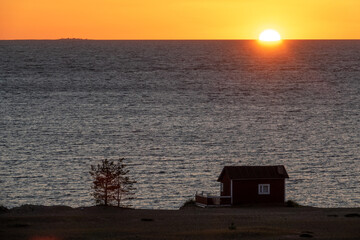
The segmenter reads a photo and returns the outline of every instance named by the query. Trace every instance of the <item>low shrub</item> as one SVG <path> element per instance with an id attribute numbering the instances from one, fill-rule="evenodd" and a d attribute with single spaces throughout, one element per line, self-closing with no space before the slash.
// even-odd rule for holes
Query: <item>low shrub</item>
<path id="1" fill-rule="evenodd" d="M 228 230 L 236 230 L 236 227 L 234 223 L 232 222 L 228 228 L 230 229 Z"/>
<path id="2" fill-rule="evenodd" d="M 299 237 L 306 238 L 313 238 L 313 235 L 307 233 L 303 233 L 299 235 Z"/>
<path id="3" fill-rule="evenodd" d="M 288 200 L 287 202 L 286 200 L 286 206 L 289 207 L 300 207 L 301 205 L 296 202 L 292 200 Z"/>
<path id="4" fill-rule="evenodd" d="M 196 206 L 196 204 L 194 203 L 196 203 L 194 199 L 192 198 L 189 199 L 185 201 L 187 202 L 184 202 L 182 206 L 181 207 L 181 208 L 188 207 Z"/>
<path id="5" fill-rule="evenodd" d="M 346 217 L 360 217 L 360 214 L 356 213 L 352 213 L 344 215 Z"/>
<path id="6" fill-rule="evenodd" d="M 3 213 L 5 213 L 9 211 L 9 209 L 4 206 L 0 205 L 0 214 Z"/>

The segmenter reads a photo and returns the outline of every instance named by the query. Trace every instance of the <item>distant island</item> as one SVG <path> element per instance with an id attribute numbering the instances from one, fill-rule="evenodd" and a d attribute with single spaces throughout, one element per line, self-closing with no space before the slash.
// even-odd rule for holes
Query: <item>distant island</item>
<path id="1" fill-rule="evenodd" d="M 65 41 L 77 41 L 84 40 L 88 40 L 90 39 L 76 38 L 61 38 L 56 40 Z"/>

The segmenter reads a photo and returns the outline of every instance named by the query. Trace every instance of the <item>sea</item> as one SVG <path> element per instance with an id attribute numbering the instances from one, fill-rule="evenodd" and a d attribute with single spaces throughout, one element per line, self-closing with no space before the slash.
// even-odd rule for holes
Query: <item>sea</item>
<path id="1" fill-rule="evenodd" d="M 219 184 L 216 180 L 224 166 L 253 165 L 284 165 L 290 177 L 286 182 L 286 197 L 303 205 L 318 207 L 360 207 L 360 40 L 285 40 L 279 45 L 263 45 L 254 40 L 172 41 L 101 41 L 67 39 L 39 41 L 0 41 L 0 205 L 12 207 L 28 204 L 47 205 L 90 206 L 95 204 L 91 187 L 90 167 L 104 159 L 116 160 L 123 157 L 129 171 L 128 176 L 136 181 L 135 199 L 130 202 L 137 209 L 177 209 L 198 191 L 219 195 Z"/>

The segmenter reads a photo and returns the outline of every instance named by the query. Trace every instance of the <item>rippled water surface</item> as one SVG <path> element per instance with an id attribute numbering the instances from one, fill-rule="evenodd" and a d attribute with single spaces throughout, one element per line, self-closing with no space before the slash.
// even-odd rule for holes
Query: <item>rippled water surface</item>
<path id="1" fill-rule="evenodd" d="M 312 206 L 333 207 L 360 207 L 360 41 L 287 41 L 276 47 L 261 46 L 252 41 L 0 41 L 0 204 L 11 207 L 23 204 L 64 204 L 72 206 L 94 205 L 91 195 L 90 165 L 96 163 L 99 159 L 125 157 L 132 177 L 137 180 L 135 208 L 176 209 L 199 189 L 217 193 L 219 186 L 216 179 L 224 165 L 285 165 L 290 176 L 287 182 L 287 198 Z"/>

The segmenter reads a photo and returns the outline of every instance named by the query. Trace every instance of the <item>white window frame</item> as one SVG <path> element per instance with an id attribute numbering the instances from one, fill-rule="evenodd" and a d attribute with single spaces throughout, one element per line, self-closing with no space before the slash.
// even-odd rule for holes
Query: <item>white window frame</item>
<path id="1" fill-rule="evenodd" d="M 258 184 L 258 194 L 261 195 L 270 195 L 270 184 Z M 267 192 L 266 190 L 267 188 Z"/>

